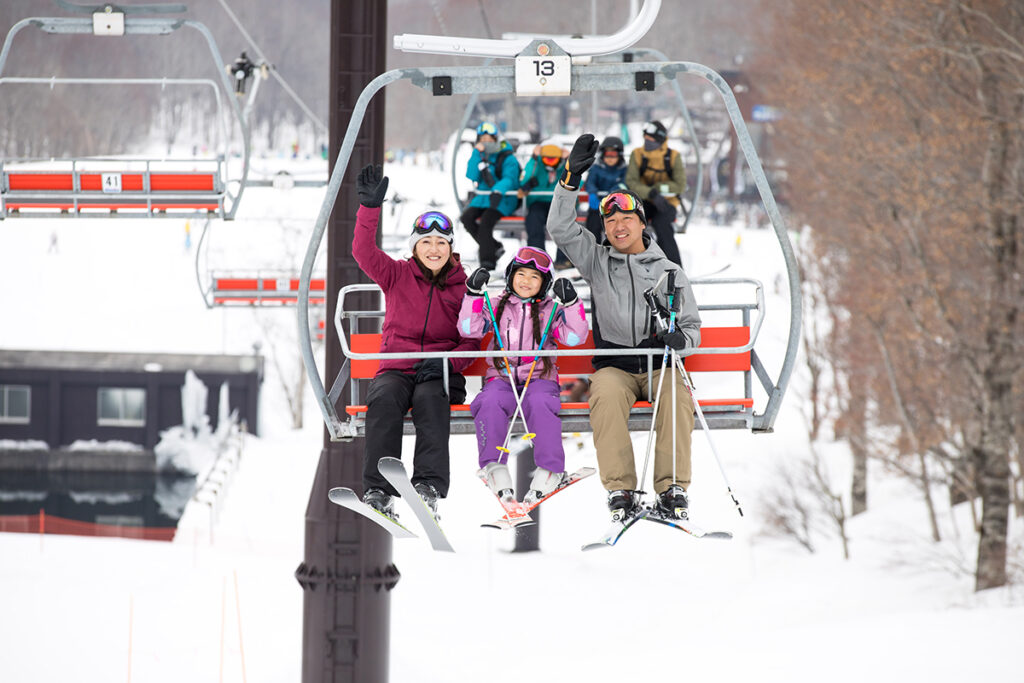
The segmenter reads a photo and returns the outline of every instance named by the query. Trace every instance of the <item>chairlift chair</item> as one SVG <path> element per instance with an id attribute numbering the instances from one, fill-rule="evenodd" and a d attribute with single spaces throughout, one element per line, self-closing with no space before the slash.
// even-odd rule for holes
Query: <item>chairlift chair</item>
<path id="1" fill-rule="evenodd" d="M 0 85 L 17 83 L 53 86 L 72 84 L 95 86 L 209 86 L 216 100 L 221 132 L 220 150 L 214 160 L 82 158 L 40 160 L 0 158 L 0 220 L 11 217 L 162 217 L 217 216 L 228 221 L 234 218 L 246 185 L 251 153 L 249 115 L 261 79 L 257 77 L 243 109 L 224 67 L 225 63 L 208 28 L 200 22 L 178 18 L 138 16 L 185 12 L 185 5 L 83 6 L 57 0 L 60 5 L 71 12 L 88 13 L 90 17 L 33 17 L 20 20 L 10 29 L 0 50 Z M 15 36 L 30 25 L 49 35 L 89 34 L 99 36 L 168 35 L 184 27 L 196 30 L 205 40 L 220 79 L 142 78 L 72 78 L 3 76 L 3 71 Z M 240 131 L 243 150 L 240 178 L 229 179 L 227 126 L 222 111 L 222 98 L 226 100 Z M 235 183 L 238 187 L 234 193 L 228 188 Z"/>
<path id="2" fill-rule="evenodd" d="M 355 362 L 381 359 L 392 355 L 348 349 L 341 371 L 328 391 L 320 377 L 309 336 L 309 296 L 315 259 L 370 100 L 379 90 L 402 79 L 437 96 L 488 93 L 525 95 L 546 94 L 559 95 L 589 91 L 624 90 L 649 91 L 684 74 L 701 77 L 712 85 L 722 98 L 769 217 L 785 261 L 790 291 L 790 321 L 786 349 L 778 375 L 774 380 L 760 363 L 752 368 L 768 395 L 765 404 L 740 425 L 729 423 L 717 426 L 747 428 L 754 432 L 771 432 L 795 365 L 801 320 L 801 293 L 796 259 L 781 215 L 733 93 L 720 74 L 706 66 L 691 62 L 643 62 L 570 64 L 573 58 L 622 52 L 641 38 L 657 18 L 661 0 L 646 0 L 634 19 L 616 34 L 594 38 L 496 40 L 415 35 L 395 36 L 394 47 L 408 51 L 515 59 L 515 66 L 459 66 L 395 69 L 382 74 L 366 85 L 355 104 L 303 262 L 298 296 L 300 348 L 307 374 L 332 441 L 353 438 L 350 421 L 340 419 L 336 408 Z M 739 344 L 732 339 L 717 347 L 701 347 L 700 354 L 734 356 L 752 351 L 758 335 L 752 333 L 748 342 Z M 502 351 L 467 352 L 425 352 L 419 358 L 443 358 L 468 355 L 485 358 L 499 357 Z M 571 356 L 570 351 L 529 351 L 530 356 Z M 543 84 L 534 72 L 542 68 L 547 72 Z M 600 354 L 602 350 L 582 351 L 586 354 Z"/>

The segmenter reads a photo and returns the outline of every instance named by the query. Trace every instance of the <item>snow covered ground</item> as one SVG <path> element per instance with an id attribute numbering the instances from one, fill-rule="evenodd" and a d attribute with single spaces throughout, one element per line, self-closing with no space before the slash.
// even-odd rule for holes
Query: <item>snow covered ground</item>
<path id="1" fill-rule="evenodd" d="M 423 539 L 395 542 L 394 561 L 403 575 L 392 595 L 391 681 L 560 680 L 566 676 L 589 681 L 644 680 L 794 681 L 1020 681 L 1018 649 L 1024 614 L 1019 587 L 973 594 L 971 572 L 976 544 L 967 509 L 939 510 L 944 542 L 931 543 L 924 510 L 912 488 L 873 466 L 868 511 L 849 522 L 852 559 L 844 562 L 838 540 L 818 532 L 816 554 L 763 532 L 768 490 L 808 455 L 801 376 L 796 378 L 771 436 L 717 431 L 713 436 L 746 517 L 737 516 L 702 432 L 694 435 L 693 511 L 703 526 L 733 530 L 732 542 L 700 541 L 659 525 L 639 524 L 614 548 L 584 554 L 578 549 L 606 527 L 603 491 L 595 476 L 545 504 L 539 553 L 510 554 L 510 536 L 478 527 L 496 516 L 499 507 L 475 478 L 475 446 L 472 436 L 453 437 L 453 493 L 441 509 L 456 555 L 433 553 Z M 271 365 L 262 396 L 261 438 L 248 437 L 242 463 L 212 535 L 206 507 L 190 505 L 174 543 L 0 533 L 0 681 L 299 681 L 301 664 L 302 591 L 292 575 L 303 556 L 304 511 L 321 444 L 320 418 L 310 399 L 303 430 L 291 430 L 277 372 Z M 7 220 L 0 224 L 0 348 L 251 353 L 253 345 L 286 347 L 294 335 L 294 311 L 207 310 L 202 305 L 182 220 L 57 220 Z M 237 222 L 212 224 L 207 266 L 218 269 L 298 268 L 322 191 L 248 190 Z M 729 266 L 723 275 L 756 277 L 765 283 L 769 312 L 760 353 L 775 377 L 788 325 L 785 282 L 779 280 L 781 261 L 771 231 L 697 224 L 678 237 L 691 277 Z M 396 235 L 433 198 L 454 214 L 447 175 L 410 165 L 387 167 L 392 187 L 411 200 L 385 219 L 385 231 Z M 842 483 L 850 465 L 843 444 L 822 445 L 833 479 Z M 595 463 L 593 448 L 587 439 L 567 443 L 569 468 Z M 57 233 L 59 253 L 47 253 L 52 231 Z M 192 251 L 202 227 L 192 222 Z M 295 359 L 281 353 L 286 373 Z"/>

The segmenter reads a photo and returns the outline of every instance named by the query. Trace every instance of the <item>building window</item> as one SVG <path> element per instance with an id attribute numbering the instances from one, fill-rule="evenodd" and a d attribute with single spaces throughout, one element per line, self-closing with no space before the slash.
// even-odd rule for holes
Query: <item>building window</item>
<path id="1" fill-rule="evenodd" d="M 145 390 L 136 388 L 98 388 L 98 425 L 105 426 L 139 427 L 145 425 Z"/>
<path id="2" fill-rule="evenodd" d="M 26 385 L 0 385 L 0 423 L 17 424 L 28 424 L 30 420 L 30 406 L 31 388 Z"/>

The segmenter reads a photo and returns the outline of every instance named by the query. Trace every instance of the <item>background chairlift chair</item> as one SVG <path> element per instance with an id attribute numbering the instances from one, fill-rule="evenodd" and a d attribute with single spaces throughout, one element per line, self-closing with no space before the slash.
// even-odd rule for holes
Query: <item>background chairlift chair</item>
<path id="1" fill-rule="evenodd" d="M 58 0 L 59 4 L 70 11 L 91 13 L 92 17 L 36 17 L 20 20 L 9 30 L 0 53 L 0 85 L 5 83 L 110 85 L 201 85 L 213 88 L 219 115 L 225 98 L 240 132 L 243 150 L 241 176 L 229 180 L 227 125 L 221 122 L 222 142 L 217 157 L 212 160 L 137 159 L 81 158 L 48 160 L 43 169 L 36 160 L 0 159 L 0 220 L 12 216 L 131 217 L 179 217 L 215 215 L 230 221 L 237 212 L 249 172 L 251 131 L 248 120 L 260 79 L 251 87 L 244 110 L 227 75 L 224 61 L 207 26 L 193 20 L 135 15 L 184 12 L 184 5 L 159 5 L 83 7 Z M 98 36 L 167 35 L 185 27 L 202 34 L 219 76 L 219 84 L 209 79 L 12 77 L 2 75 L 15 36 L 30 25 L 48 34 L 89 34 Z M 228 187 L 233 183 L 239 187 L 233 195 Z M 194 171 L 195 166 L 205 166 L 208 170 Z"/>
<path id="2" fill-rule="evenodd" d="M 698 209 L 702 194 L 703 182 L 703 161 L 700 153 L 701 147 L 691 116 L 678 82 L 673 78 L 670 82 L 675 94 L 675 98 L 689 138 L 695 150 L 696 159 L 695 166 L 696 179 L 692 190 L 693 194 L 689 201 L 689 208 L 684 211 L 683 222 L 678 231 L 685 232 L 693 215 Z M 458 163 L 459 152 L 466 143 L 473 144 L 465 136 L 470 120 L 477 108 L 480 93 L 473 93 L 468 102 L 462 118 L 453 138 L 454 142 L 451 146 L 450 171 L 454 197 L 460 214 L 464 211 L 468 200 L 464 200 L 459 190 L 459 182 L 469 182 L 465 178 L 465 163 Z M 648 55 L 658 61 L 668 61 L 664 53 L 651 48 L 632 47 L 618 54 L 592 57 L 589 63 L 609 63 L 632 62 L 637 55 Z M 524 229 L 523 220 L 518 211 L 516 215 L 505 218 L 497 225 L 495 230 Z M 570 36 L 534 36 L 534 39 L 561 41 L 568 40 Z M 503 37 L 520 38 L 519 34 L 507 34 Z M 484 65 L 490 65 L 494 59 L 488 59 Z M 685 207 L 685 197 L 681 199 Z M 546 138 L 542 131 L 541 139 Z"/>

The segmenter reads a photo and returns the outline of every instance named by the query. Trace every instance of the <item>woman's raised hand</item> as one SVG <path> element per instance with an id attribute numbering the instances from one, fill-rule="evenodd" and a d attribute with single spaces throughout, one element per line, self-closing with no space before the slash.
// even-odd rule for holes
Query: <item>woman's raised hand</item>
<path id="1" fill-rule="evenodd" d="M 382 172 L 382 166 L 370 164 L 362 169 L 356 179 L 356 187 L 360 205 L 370 208 L 375 208 L 381 206 L 388 187 L 389 179 Z"/>

